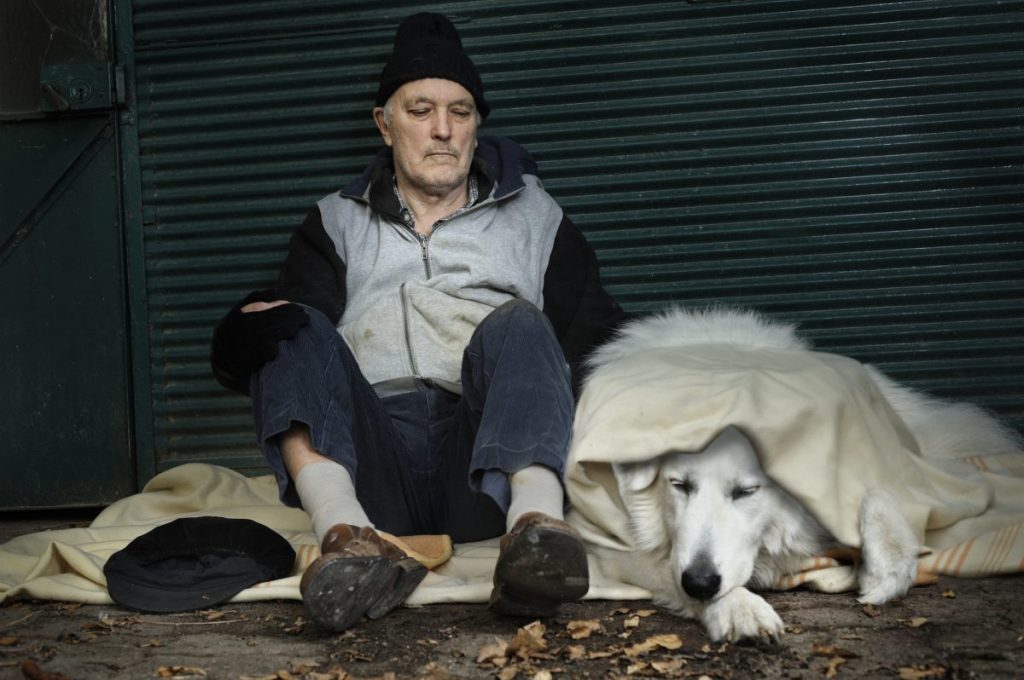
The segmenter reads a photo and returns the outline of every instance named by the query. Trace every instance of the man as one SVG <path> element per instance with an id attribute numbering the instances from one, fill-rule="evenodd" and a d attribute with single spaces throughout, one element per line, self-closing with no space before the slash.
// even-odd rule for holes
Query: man
<path id="1" fill-rule="evenodd" d="M 321 200 L 294 234 L 275 290 L 253 293 L 228 313 L 213 335 L 212 365 L 222 385 L 252 395 L 260 446 L 279 481 L 282 501 L 309 512 L 323 554 L 302 577 L 303 600 L 315 620 L 339 632 L 366 616 L 377 618 L 405 600 L 427 570 L 382 535 L 449 534 L 457 543 L 502 535 L 490 607 L 501 614 L 529 616 L 554 615 L 560 602 L 581 598 L 589 588 L 586 555 L 576 532 L 563 521 L 564 494 L 561 481 L 573 416 L 572 380 L 584 355 L 624 318 L 621 308 L 601 289 L 594 252 L 537 180 L 535 163 L 521 147 L 505 139 L 477 138 L 477 126 L 489 113 L 480 77 L 451 22 L 437 14 L 418 14 L 405 19 L 397 30 L 393 53 L 383 71 L 373 116 L 386 145 L 358 180 Z"/>

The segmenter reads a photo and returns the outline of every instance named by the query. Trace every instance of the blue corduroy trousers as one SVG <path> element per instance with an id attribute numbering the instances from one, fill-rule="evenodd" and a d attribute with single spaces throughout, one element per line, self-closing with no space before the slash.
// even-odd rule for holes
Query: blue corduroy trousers
<path id="1" fill-rule="evenodd" d="M 447 533 L 457 542 L 479 540 L 503 534 L 510 497 L 508 475 L 532 464 L 546 465 L 562 477 L 570 439 L 574 405 L 568 368 L 549 321 L 535 305 L 515 299 L 496 309 L 479 324 L 463 354 L 460 395 L 434 388 L 380 398 L 364 378 L 352 354 L 332 323 L 321 312 L 307 308 L 312 321 L 291 339 L 279 343 L 279 354 L 252 376 L 251 390 L 259 444 L 279 483 L 281 499 L 287 506 L 300 507 L 300 500 L 287 473 L 278 444 L 278 436 L 298 422 L 307 426 L 314 449 L 345 467 L 354 481 L 358 499 L 374 526 L 397 535 Z"/>

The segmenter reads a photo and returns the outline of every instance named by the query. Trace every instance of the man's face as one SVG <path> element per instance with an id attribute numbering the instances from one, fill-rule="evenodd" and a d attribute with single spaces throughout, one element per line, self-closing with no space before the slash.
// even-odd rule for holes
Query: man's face
<path id="1" fill-rule="evenodd" d="M 437 197 L 444 197 L 461 188 L 467 178 L 476 144 L 477 114 L 473 97 L 464 87 L 452 81 L 434 78 L 428 78 L 406 83 L 395 92 L 391 99 L 391 124 L 386 123 L 382 107 L 374 108 L 374 117 L 387 145 L 392 147 L 399 186 Z"/>

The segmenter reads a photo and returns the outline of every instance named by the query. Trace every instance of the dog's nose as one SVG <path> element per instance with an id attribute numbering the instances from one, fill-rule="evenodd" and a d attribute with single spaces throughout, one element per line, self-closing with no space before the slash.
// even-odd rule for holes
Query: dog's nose
<path id="1" fill-rule="evenodd" d="M 717 594 L 721 583 L 721 576 L 710 562 L 705 560 L 698 560 L 691 568 L 684 571 L 681 580 L 684 591 L 690 596 L 698 600 L 705 601 L 710 599 Z"/>

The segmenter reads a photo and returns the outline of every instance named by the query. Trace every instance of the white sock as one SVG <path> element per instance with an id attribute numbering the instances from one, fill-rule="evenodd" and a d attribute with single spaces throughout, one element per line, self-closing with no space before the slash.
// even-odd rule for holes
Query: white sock
<path id="1" fill-rule="evenodd" d="M 296 489 L 305 510 L 311 517 L 315 534 L 319 545 L 330 528 L 339 523 L 369 527 L 373 526 L 358 500 L 352 479 L 345 467 L 332 461 L 309 463 L 302 467 L 294 480 Z"/>
<path id="2" fill-rule="evenodd" d="M 535 464 L 514 473 L 509 476 L 511 500 L 506 519 L 507 530 L 511 530 L 515 523 L 523 514 L 533 511 L 541 512 L 559 520 L 564 520 L 563 510 L 564 496 L 561 482 L 557 474 L 546 466 Z"/>

